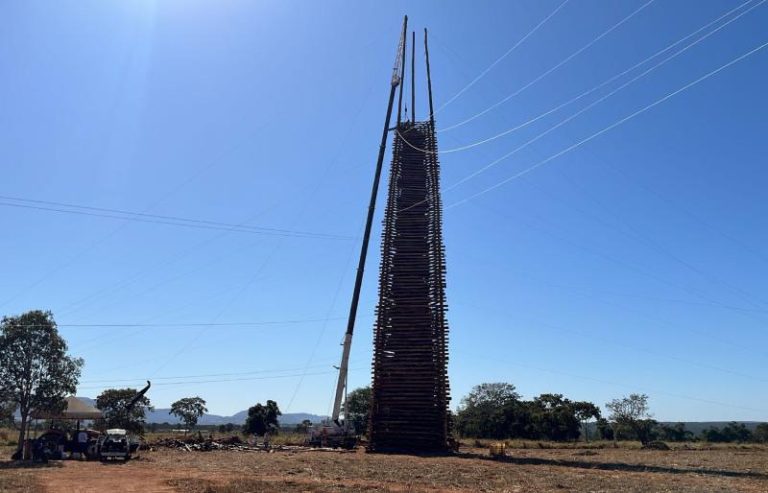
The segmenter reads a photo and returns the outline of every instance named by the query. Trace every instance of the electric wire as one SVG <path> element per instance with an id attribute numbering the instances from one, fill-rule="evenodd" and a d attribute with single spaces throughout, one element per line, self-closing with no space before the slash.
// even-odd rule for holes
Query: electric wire
<path id="1" fill-rule="evenodd" d="M 743 312 L 740 308 L 720 303 L 686 284 L 679 284 L 662 277 L 638 264 L 607 253 L 594 247 L 585 245 L 545 227 L 531 223 L 529 218 L 534 215 L 527 210 L 527 217 L 521 222 L 530 228 L 543 233 L 561 244 L 565 243 L 571 247 L 597 256 L 632 272 L 649 278 L 665 286 L 684 291 L 691 294 L 713 306 L 723 309 Z M 686 329 L 692 333 L 710 339 L 721 345 L 727 345 L 751 353 L 758 353 L 762 357 L 766 355 L 762 352 L 756 351 L 754 347 L 739 344 L 731 338 L 726 339 L 714 336 L 706 332 L 693 329 Z M 631 311 L 654 323 L 664 325 L 673 330 L 679 329 L 674 324 L 656 317 L 651 317 L 633 308 L 603 300 L 602 302 L 625 311 Z M 512 218 L 508 215 L 486 205 L 480 206 L 473 202 L 471 205 L 498 216 L 508 221 Z"/>
<path id="2" fill-rule="evenodd" d="M 297 324 L 329 321 L 338 320 L 344 320 L 344 317 L 297 319 L 285 320 L 261 321 L 229 322 L 211 322 L 203 323 L 199 322 L 181 323 L 102 323 L 80 324 L 57 324 L 58 327 L 73 328 L 136 328 L 140 327 L 145 328 L 182 327 L 215 326 L 219 327 L 236 326 L 249 326 L 282 325 Z M 31 328 L 49 326 L 41 324 L 26 324 L 22 325 L 15 325 L 18 327 Z"/>
<path id="3" fill-rule="evenodd" d="M 437 115 L 442 110 L 453 102 L 480 80 L 498 64 L 513 52 L 524 42 L 556 14 L 567 4 L 569 0 L 566 0 L 561 3 L 548 15 L 535 26 L 509 49 L 460 90 L 434 111 L 433 115 Z"/>
<path id="4" fill-rule="evenodd" d="M 241 378 L 221 379 L 195 380 L 172 382 L 158 382 L 152 386 L 156 386 L 197 385 L 214 383 L 218 384 L 232 382 L 280 379 L 300 377 L 302 374 L 298 373 L 294 374 L 248 377 Z M 78 390 L 88 390 L 108 388 L 110 386 L 100 385 L 98 386 L 88 386 L 78 387 Z M 328 371 L 317 372 L 306 374 L 311 376 L 324 375 L 335 373 L 335 371 L 332 370 Z M 357 371 L 364 368 L 353 368 L 349 371 Z"/>
<path id="5" fill-rule="evenodd" d="M 398 134 L 408 146 L 417 151 L 432 154 L 447 154 L 464 151 L 498 139 L 526 127 L 555 112 L 591 94 L 678 45 L 754 1 L 748 0 L 747 1 L 723 14 L 712 21 L 683 37 L 621 72 L 605 80 L 599 84 L 562 103 L 530 119 L 489 137 L 470 143 L 447 149 L 441 149 L 437 151 L 416 147 L 411 143 L 397 130 Z M 708 33 L 661 63 L 657 64 L 654 68 L 659 66 L 694 46 L 751 10 L 764 3 L 765 0 L 761 0 L 747 11 L 743 12 L 716 29 Z M 633 83 L 637 78 L 632 80 Z"/>
<path id="6" fill-rule="evenodd" d="M 615 30 L 628 21 L 655 1 L 656 0 L 649 0 L 638 8 L 585 45 L 519 89 L 500 100 L 484 110 L 458 123 L 440 129 L 441 132 L 447 132 L 460 127 L 484 115 L 520 94 L 589 48 L 601 39 Z"/>
<path id="7" fill-rule="evenodd" d="M 760 0 L 760 1 L 718 27 L 647 69 L 641 73 L 574 113 L 505 154 L 466 176 L 444 189 L 444 191 L 450 191 L 479 175 L 544 137 L 625 88 L 686 51 L 764 3 L 768 0 Z M 433 151 L 416 147 L 412 144 L 397 130 L 397 135 L 410 147 L 421 152 L 436 153 Z M 406 211 L 427 201 L 425 199 L 400 210 Z M 492 137 L 478 143 L 469 145 L 473 146 L 495 139 Z M 465 150 L 460 147 L 453 150 Z"/>
<path id="8" fill-rule="evenodd" d="M 666 248 L 655 239 L 643 233 L 631 225 L 622 220 L 616 213 L 615 209 L 608 206 L 591 195 L 587 190 L 573 182 L 570 178 L 566 177 L 566 180 L 572 187 L 580 189 L 591 201 L 615 218 L 627 231 L 618 228 L 614 228 L 631 239 L 645 243 L 649 248 L 681 265 L 687 269 L 697 274 L 711 283 L 720 285 L 728 289 L 754 308 L 759 310 L 764 308 L 765 302 L 754 295 L 745 291 L 737 286 L 697 267 Z M 746 316 L 754 317 L 751 313 Z"/>
<path id="9" fill-rule="evenodd" d="M 318 337 L 311 351 L 304 371 L 306 372 L 312 362 L 325 334 L 328 323 L 331 319 L 330 316 L 335 308 L 342 287 L 347 273 L 354 257 L 357 245 L 353 245 L 348 255 L 343 269 L 335 290 L 329 307 L 327 316 L 318 335 Z M 303 383 L 304 379 L 303 376 L 298 382 L 290 399 L 286 408 L 286 412 L 290 411 L 292 405 Z"/>
<path id="10" fill-rule="evenodd" d="M 123 278 L 108 286 L 103 287 L 60 308 L 63 313 L 70 314 L 81 310 L 86 303 L 109 294 L 114 294 L 149 275 L 157 273 L 159 269 L 171 266 L 186 258 L 196 251 L 206 246 L 226 237 L 230 234 L 231 229 L 226 229 L 221 232 L 196 243 L 182 252 L 175 254 L 168 258 L 134 274 Z M 214 256 L 210 261 L 198 266 L 192 270 L 157 283 L 152 286 L 141 291 L 135 296 L 142 296 L 153 289 L 167 283 L 203 269 L 232 257 L 234 252 L 230 250 L 226 255 Z M 272 206 L 251 215 L 237 225 L 243 225 L 254 220 L 274 207 Z M 256 245 L 252 243 L 242 248 L 248 248 Z"/>
<path id="11" fill-rule="evenodd" d="M 687 208 L 665 196 L 647 184 L 640 183 L 632 179 L 622 170 L 606 162 L 598 161 L 600 165 L 622 177 L 623 180 L 655 196 L 661 201 L 670 206 L 677 209 L 690 219 L 699 224 L 713 231 L 730 242 L 741 248 L 764 262 L 768 263 L 768 256 L 764 253 L 732 235 L 727 233 L 713 224 Z M 754 310 L 752 309 L 743 309 L 746 310 Z"/>
<path id="12" fill-rule="evenodd" d="M 324 178 L 337 164 L 344 151 L 346 142 L 350 136 L 357 120 L 362 112 L 363 106 L 367 101 L 367 97 L 359 103 L 355 116 L 351 121 L 350 129 L 347 133 L 343 135 L 337 152 L 334 157 L 330 160 L 324 169 L 320 180 L 316 180 L 315 184 L 310 193 L 304 195 L 305 199 L 302 207 L 296 217 L 294 223 L 298 222 L 301 217 L 306 212 L 310 205 L 310 199 L 315 196 L 319 189 Z M 283 238 L 278 238 L 275 247 L 249 280 L 245 284 L 224 306 L 214 318 L 212 321 L 215 322 L 220 316 L 224 314 L 231 304 L 248 289 L 270 262 L 271 260 L 281 249 Z M 150 374 L 155 375 L 188 349 L 207 331 L 208 327 L 202 327 L 200 331 L 193 335 L 188 342 L 172 355 L 163 361 L 161 365 Z M 370 95 L 373 84 L 369 86 L 368 96 Z"/>
<path id="13" fill-rule="evenodd" d="M 252 370 L 237 372 L 221 373 L 199 374 L 185 375 L 162 377 L 155 377 L 155 380 L 174 380 L 198 378 L 206 378 L 230 376 L 239 376 L 268 373 L 294 372 L 303 369 L 294 367 L 292 368 L 266 369 L 264 370 Z M 145 378 L 137 377 L 139 378 L 88 380 L 78 382 L 84 384 L 108 383 L 129 382 L 144 382 Z M 315 364 L 311 368 L 330 367 L 330 361 L 326 364 Z"/>
<path id="14" fill-rule="evenodd" d="M 446 207 L 446 209 L 456 207 L 496 189 L 527 174 L 600 136 L 655 107 L 671 98 L 704 81 L 735 64 L 747 58 L 768 46 L 768 41 L 739 56 L 716 69 L 702 76 L 674 91 L 632 113 L 597 132 L 554 154 L 495 184 L 465 198 L 451 204 Z"/>
<path id="15" fill-rule="evenodd" d="M 115 209 L 92 207 L 46 201 L 0 196 L 0 199 L 12 200 L 69 207 L 74 209 L 64 209 L 42 205 L 19 204 L 6 202 L 0 202 L 0 206 L 23 208 L 63 213 L 132 221 L 147 223 L 177 226 L 191 228 L 219 230 L 266 235 L 342 240 L 350 240 L 355 238 L 349 236 L 261 227 L 256 227 L 205 220 L 185 218 L 176 216 L 167 216 L 126 211 Z M 73 208 L 87 209 L 89 210 L 77 210 Z"/>
<path id="16" fill-rule="evenodd" d="M 119 233 L 131 223 L 126 220 L 106 234 L 92 241 L 84 248 L 74 255 L 66 259 L 54 267 L 48 270 L 34 281 L 20 290 L 14 295 L 0 303 L 0 308 L 17 299 L 25 293 L 43 283 L 50 277 L 75 264 L 87 254 Z M 206 165 L 201 167 L 181 182 L 163 194 L 141 212 L 147 213 L 176 194 L 187 185 L 212 168 L 218 163 L 218 159 L 214 159 Z"/>

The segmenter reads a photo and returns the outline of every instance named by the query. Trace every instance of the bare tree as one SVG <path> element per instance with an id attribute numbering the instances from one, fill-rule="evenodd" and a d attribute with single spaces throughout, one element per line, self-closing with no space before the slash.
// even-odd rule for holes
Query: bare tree
<path id="1" fill-rule="evenodd" d="M 632 431 L 639 441 L 644 445 L 648 445 L 651 441 L 653 428 L 656 423 L 649 411 L 648 398 L 647 394 L 631 394 L 627 397 L 619 399 L 615 399 L 605 405 L 611 412 L 609 419 L 618 426 L 627 428 Z"/>

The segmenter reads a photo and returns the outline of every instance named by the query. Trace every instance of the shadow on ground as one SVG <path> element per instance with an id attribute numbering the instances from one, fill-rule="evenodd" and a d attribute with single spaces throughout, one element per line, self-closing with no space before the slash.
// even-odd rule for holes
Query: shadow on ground
<path id="1" fill-rule="evenodd" d="M 524 465 L 543 465 L 587 469 L 594 469 L 610 471 L 639 472 L 645 472 L 669 474 L 696 474 L 729 477 L 737 477 L 763 479 L 768 479 L 768 474 L 758 472 L 703 468 L 685 468 L 610 462 L 601 462 L 523 457 L 515 457 L 493 458 L 484 455 L 469 453 L 459 453 L 458 457 L 473 459 L 478 459 Z"/>
<path id="2" fill-rule="evenodd" d="M 0 461 L 0 471 L 6 470 L 23 469 L 40 469 L 49 468 L 62 467 L 61 461 L 50 461 L 47 463 L 42 463 L 30 461 L 23 461 L 12 460 L 8 461 Z"/>

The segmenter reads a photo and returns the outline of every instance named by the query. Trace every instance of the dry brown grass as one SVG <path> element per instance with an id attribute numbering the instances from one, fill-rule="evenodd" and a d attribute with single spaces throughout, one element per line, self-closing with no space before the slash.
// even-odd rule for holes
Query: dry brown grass
<path id="1" fill-rule="evenodd" d="M 41 490 L 41 486 L 37 476 L 41 469 L 52 467 L 58 467 L 61 465 L 53 462 L 48 465 L 42 465 L 12 461 L 7 460 L 16 448 L 12 446 L 0 446 L 0 455 L 4 460 L 0 461 L 0 492 L 29 493 L 39 493 Z"/>
<path id="2" fill-rule="evenodd" d="M 651 491 L 699 492 L 768 492 L 768 449 L 755 447 L 708 450 L 679 450 L 665 451 L 583 447 L 579 448 L 519 448 L 510 451 L 510 457 L 504 461 L 489 460 L 485 449 L 464 449 L 458 457 L 424 457 L 327 452 L 187 452 L 168 450 L 147 453 L 139 460 L 124 464 L 104 465 L 92 462 L 63 461 L 60 467 L 25 469 L 0 468 L 0 491 L 16 492 L 39 491 L 73 491 L 92 492 L 117 491 L 214 493 L 257 492 L 431 492 L 497 492 L 558 491 L 642 492 Z"/>

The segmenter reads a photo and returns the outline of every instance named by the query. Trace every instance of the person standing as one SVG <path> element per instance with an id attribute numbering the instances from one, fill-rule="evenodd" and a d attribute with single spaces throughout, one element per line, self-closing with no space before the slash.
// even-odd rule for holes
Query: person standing
<path id="1" fill-rule="evenodd" d="M 85 459 L 88 447 L 88 438 L 89 440 L 88 433 L 84 430 L 80 430 L 77 434 L 77 450 L 80 459 Z"/>

